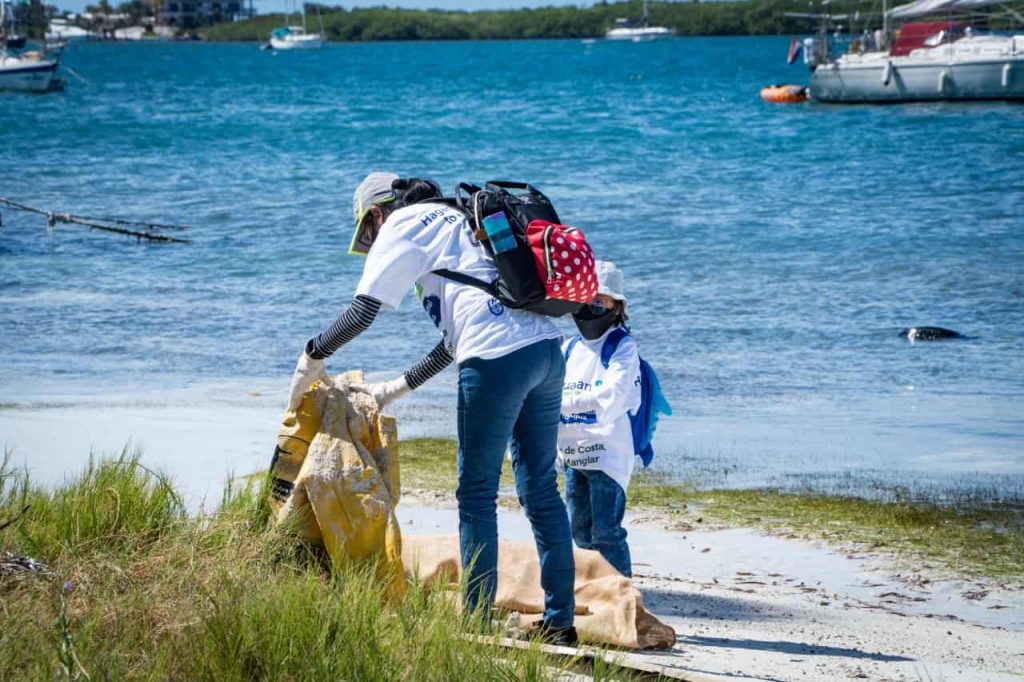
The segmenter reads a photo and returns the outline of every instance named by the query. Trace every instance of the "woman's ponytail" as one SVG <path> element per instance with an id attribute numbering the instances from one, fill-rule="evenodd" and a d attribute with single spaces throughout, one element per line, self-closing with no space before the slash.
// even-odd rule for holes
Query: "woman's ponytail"
<path id="1" fill-rule="evenodd" d="M 416 178 L 401 178 L 393 181 L 392 186 L 396 194 L 395 208 L 407 206 L 426 200 L 441 197 L 442 193 L 439 186 L 431 180 Z"/>

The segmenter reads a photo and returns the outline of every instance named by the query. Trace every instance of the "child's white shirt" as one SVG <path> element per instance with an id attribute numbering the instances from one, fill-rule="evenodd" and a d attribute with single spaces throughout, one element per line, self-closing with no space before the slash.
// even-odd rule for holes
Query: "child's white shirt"
<path id="1" fill-rule="evenodd" d="M 629 412 L 638 410 L 641 401 L 640 362 L 637 346 L 630 335 L 621 339 L 606 368 L 601 361 L 601 350 L 610 331 L 595 341 L 579 338 L 566 362 L 566 376 L 563 391 L 558 445 L 560 466 L 578 469 L 602 470 L 627 491 L 635 460 Z M 571 339 L 563 342 L 563 356 Z"/>

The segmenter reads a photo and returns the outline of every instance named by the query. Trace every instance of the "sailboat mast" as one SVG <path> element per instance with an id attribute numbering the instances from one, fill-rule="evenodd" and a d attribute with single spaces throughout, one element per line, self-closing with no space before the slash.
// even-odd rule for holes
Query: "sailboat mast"
<path id="1" fill-rule="evenodd" d="M 649 24 L 648 5 L 647 0 L 643 0 L 642 26 L 646 28 Z"/>
<path id="2" fill-rule="evenodd" d="M 886 41 L 888 41 L 889 24 L 889 20 L 887 6 L 887 0 L 882 0 L 882 9 L 883 17 L 882 26 L 883 36 Z"/>

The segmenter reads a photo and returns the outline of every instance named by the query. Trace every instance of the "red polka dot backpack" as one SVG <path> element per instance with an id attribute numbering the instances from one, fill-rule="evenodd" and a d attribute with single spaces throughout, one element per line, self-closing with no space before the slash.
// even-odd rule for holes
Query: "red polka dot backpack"
<path id="1" fill-rule="evenodd" d="M 527 226 L 527 240 L 533 252 L 538 273 L 544 283 L 547 298 L 583 304 L 590 303 L 596 297 L 598 286 L 593 252 L 582 231 L 575 228 L 540 220 L 534 220 Z"/>

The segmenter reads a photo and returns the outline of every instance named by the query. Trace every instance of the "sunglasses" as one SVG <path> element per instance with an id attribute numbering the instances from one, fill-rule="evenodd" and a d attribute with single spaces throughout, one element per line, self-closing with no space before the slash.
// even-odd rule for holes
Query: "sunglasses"
<path id="1" fill-rule="evenodd" d="M 589 304 L 588 308 L 592 314 L 597 315 L 603 315 L 611 309 L 599 302 L 595 302 L 590 304 Z"/>

